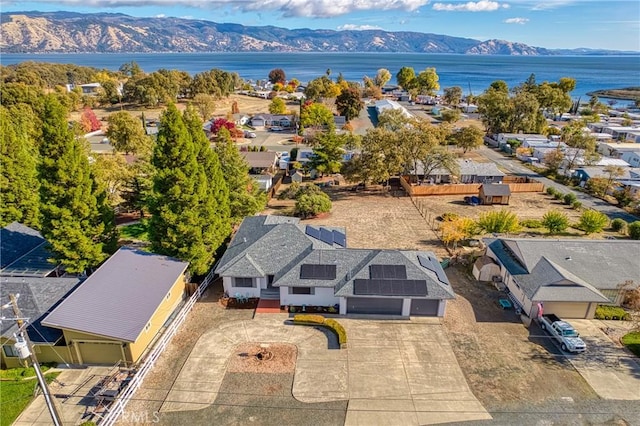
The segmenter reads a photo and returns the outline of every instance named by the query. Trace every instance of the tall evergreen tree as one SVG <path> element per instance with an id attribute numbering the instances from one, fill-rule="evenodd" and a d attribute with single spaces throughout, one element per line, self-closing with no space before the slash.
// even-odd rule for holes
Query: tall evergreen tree
<path id="1" fill-rule="evenodd" d="M 17 221 L 29 226 L 39 228 L 39 199 L 38 192 L 39 184 L 37 170 L 38 153 L 31 136 L 32 132 L 24 126 L 29 123 L 21 120 L 12 120 L 16 111 L 0 106 L 0 167 L 0 226 L 5 226 L 13 221 Z"/>
<path id="2" fill-rule="evenodd" d="M 54 258 L 58 261 L 70 272 L 80 272 L 97 265 L 105 259 L 107 246 L 113 247 L 113 240 L 115 233 L 112 218 L 104 204 L 106 200 L 104 193 L 95 183 L 91 175 L 87 153 L 80 141 L 69 130 L 65 109 L 53 95 L 48 95 L 45 100 L 42 116 L 42 140 L 40 146 L 41 163 L 39 168 L 40 174 L 41 222 L 43 236 L 49 241 Z"/>
<path id="3" fill-rule="evenodd" d="M 217 238 L 211 235 L 210 222 L 216 211 L 215 199 L 208 187 L 208 180 L 203 165 L 198 163 L 199 147 L 195 144 L 182 116 L 174 104 L 170 104 L 162 115 L 152 161 L 155 171 L 153 182 L 153 190 L 150 200 L 150 211 L 152 215 L 150 222 L 149 233 L 152 244 L 152 249 L 156 252 L 176 257 L 190 262 L 190 271 L 196 274 L 202 274 L 207 272 L 213 260 L 214 250 L 213 243 Z"/>
<path id="4" fill-rule="evenodd" d="M 203 237 L 206 243 L 211 249 L 212 255 L 224 242 L 231 232 L 231 225 L 229 197 L 229 189 L 224 177 L 218 156 L 211 148 L 210 143 L 203 130 L 202 124 L 197 111 L 194 107 L 188 107 L 183 114 L 184 121 L 195 145 L 197 160 L 199 164 L 203 169 L 206 179 L 207 198 L 201 206 L 201 217 L 203 221 Z"/>
<path id="5" fill-rule="evenodd" d="M 219 131 L 217 141 L 215 146 L 215 150 L 220 160 L 223 174 L 225 176 L 229 189 L 229 198 L 232 224 L 238 224 L 247 216 L 253 215 L 259 212 L 265 208 L 267 199 L 266 194 L 259 188 L 257 183 L 249 177 L 249 166 L 234 144 L 227 129 L 223 128 Z"/>

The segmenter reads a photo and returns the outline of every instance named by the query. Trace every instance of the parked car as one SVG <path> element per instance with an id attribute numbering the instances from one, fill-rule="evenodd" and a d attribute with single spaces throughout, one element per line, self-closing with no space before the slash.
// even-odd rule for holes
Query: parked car
<path id="1" fill-rule="evenodd" d="M 256 138 L 256 134 L 255 132 L 247 131 L 245 129 L 244 133 L 244 137 L 247 138 Z"/>
<path id="2" fill-rule="evenodd" d="M 577 353 L 586 351 L 586 346 L 583 340 L 579 337 L 579 333 L 567 322 L 562 320 L 554 314 L 550 314 L 546 315 L 543 315 L 539 320 L 540 327 L 550 333 L 554 339 L 558 341 L 563 351 Z"/>
<path id="3" fill-rule="evenodd" d="M 271 126 L 269 130 L 271 131 L 278 132 L 282 131 L 285 129 L 281 126 Z"/>

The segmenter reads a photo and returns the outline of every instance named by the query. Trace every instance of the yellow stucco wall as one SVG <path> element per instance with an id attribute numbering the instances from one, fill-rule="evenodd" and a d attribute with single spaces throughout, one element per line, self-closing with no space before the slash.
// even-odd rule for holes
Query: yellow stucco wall
<path id="1" fill-rule="evenodd" d="M 38 360 L 41 363 L 73 363 L 75 362 L 69 351 L 70 348 L 66 346 L 41 345 L 37 344 L 33 347 Z M 2 359 L 2 365 L 6 368 L 11 368 L 24 366 L 17 357 L 6 357 L 5 355 L 4 350 L 0 350 Z M 3 345 L 12 345 L 16 342 L 12 339 L 7 341 L 2 341 Z"/>
<path id="2" fill-rule="evenodd" d="M 147 348 L 168 318 L 175 309 L 184 296 L 185 286 L 184 278 L 182 275 L 174 284 L 167 298 L 166 296 L 152 317 L 149 323 L 150 325 L 148 330 L 143 330 L 136 342 L 129 345 L 130 353 L 133 362 L 137 362 L 140 357 Z"/>

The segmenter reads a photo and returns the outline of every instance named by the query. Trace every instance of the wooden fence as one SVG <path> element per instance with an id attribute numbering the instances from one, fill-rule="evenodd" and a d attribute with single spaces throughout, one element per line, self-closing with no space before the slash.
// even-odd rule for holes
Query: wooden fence
<path id="1" fill-rule="evenodd" d="M 214 274 L 212 269 L 185 304 L 174 320 L 168 327 L 153 348 L 139 365 L 137 372 L 126 388 L 121 392 L 102 419 L 96 423 L 101 426 L 112 426 L 124 412 L 126 406 L 137 390 L 141 387 L 142 383 L 146 376 L 152 369 L 159 357 L 163 352 L 177 332 L 192 308 L 208 287 L 213 280 Z"/>
<path id="2" fill-rule="evenodd" d="M 400 182 L 405 191 L 412 197 L 444 195 L 478 195 L 481 184 L 444 184 L 422 185 L 410 185 L 406 177 L 402 176 Z M 544 191 L 544 184 L 533 179 L 512 177 L 517 179 L 508 179 L 504 178 L 503 183 L 508 184 L 512 193 L 527 192 L 540 192 Z"/>

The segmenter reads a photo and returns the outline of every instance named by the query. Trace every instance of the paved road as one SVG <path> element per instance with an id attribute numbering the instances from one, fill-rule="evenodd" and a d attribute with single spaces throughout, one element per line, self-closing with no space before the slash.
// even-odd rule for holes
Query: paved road
<path id="1" fill-rule="evenodd" d="M 591 196 L 583 192 L 573 190 L 568 187 L 538 174 L 524 166 L 519 160 L 509 157 L 505 157 L 502 153 L 490 148 L 483 146 L 477 152 L 494 162 L 502 168 L 516 175 L 532 177 L 541 182 L 547 187 L 551 186 L 564 193 L 570 192 L 576 195 L 577 199 L 582 203 L 584 207 L 591 208 L 603 212 L 611 219 L 620 218 L 628 222 L 632 222 L 640 220 L 638 217 L 634 216 L 619 208 L 611 205 L 600 199 Z"/>

